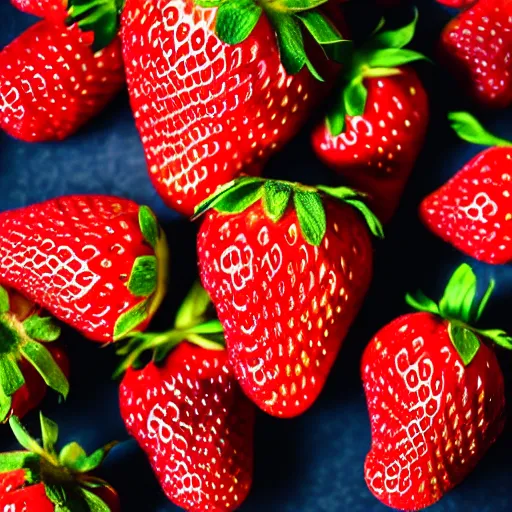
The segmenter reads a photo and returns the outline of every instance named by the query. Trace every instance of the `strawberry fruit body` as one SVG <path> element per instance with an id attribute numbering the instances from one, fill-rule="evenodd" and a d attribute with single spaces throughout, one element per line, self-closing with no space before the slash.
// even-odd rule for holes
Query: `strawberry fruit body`
<path id="1" fill-rule="evenodd" d="M 167 268 L 167 248 L 165 237 L 150 209 L 128 200 L 113 197 L 92 195 L 63 197 L 0 214 L 0 283 L 15 289 L 48 311 L 58 319 L 70 325 L 92 340 L 106 343 L 118 340 L 134 329 L 142 330 L 156 311 L 165 293 Z"/>
<path id="2" fill-rule="evenodd" d="M 321 187 L 322 197 L 317 189 L 296 184 L 251 178 L 241 178 L 199 208 L 199 213 L 207 210 L 198 237 L 198 254 L 201 279 L 215 306 L 224 329 L 230 361 L 241 386 L 254 403 L 269 414 L 282 417 L 296 416 L 310 407 L 321 391 L 344 338 L 362 303 L 371 280 L 373 251 L 368 228 L 361 212 L 376 234 L 380 233 L 380 224 L 352 190 Z"/>
<path id="3" fill-rule="evenodd" d="M 498 108 L 505 108 L 512 104 L 512 2 L 508 0 L 481 0 L 471 8 L 462 12 L 447 25 L 443 32 L 440 45 L 441 58 L 445 61 L 446 67 L 459 79 L 460 87 L 466 91 L 469 95 L 483 107 Z"/>
<path id="4" fill-rule="evenodd" d="M 466 8 L 470 7 L 475 4 L 478 0 L 437 0 L 437 2 L 444 5 L 449 7 L 463 9 L 461 8 Z"/>
<path id="5" fill-rule="evenodd" d="M 505 401 L 503 377 L 494 351 L 481 342 L 486 336 L 510 349 L 512 340 L 501 331 L 481 331 L 470 326 L 480 315 L 492 291 L 492 284 L 481 305 L 475 303 L 476 277 L 467 265 L 463 265 L 455 273 L 439 305 L 419 293 L 417 299 L 409 296 L 407 301 L 422 312 L 405 315 L 395 320 L 379 331 L 366 349 L 362 359 L 361 368 L 371 422 L 372 446 L 365 463 L 365 478 L 371 492 L 386 505 L 400 510 L 415 511 L 433 504 L 468 475 L 500 434 L 504 425 L 504 411 Z"/>
<path id="6" fill-rule="evenodd" d="M 404 63 L 423 58 L 420 54 L 402 49 L 413 37 L 416 24 L 416 18 L 412 23 L 398 30 L 378 32 L 354 54 L 352 65 L 345 70 L 344 82 L 340 97 L 324 121 L 317 126 L 312 135 L 313 150 L 323 162 L 341 176 L 351 186 L 369 195 L 369 204 L 382 222 L 389 221 L 397 207 L 405 185 L 423 145 L 429 118 L 429 109 L 427 95 L 415 71 Z"/>
<path id="7" fill-rule="evenodd" d="M 493 264 L 505 264 L 512 261 L 512 213 L 510 208 L 512 188 L 512 143 L 489 134 L 469 113 L 450 113 L 453 126 L 459 136 L 468 141 L 477 144 L 493 146 L 480 153 L 469 162 L 445 184 L 422 201 L 420 208 L 420 216 L 424 224 L 434 233 L 466 254 L 478 260 Z"/>

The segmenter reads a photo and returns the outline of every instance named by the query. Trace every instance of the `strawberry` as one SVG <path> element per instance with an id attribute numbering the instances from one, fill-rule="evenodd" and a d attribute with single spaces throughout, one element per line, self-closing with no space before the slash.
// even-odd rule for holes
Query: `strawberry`
<path id="1" fill-rule="evenodd" d="M 21 11 L 50 21 L 57 24 L 63 24 L 67 17 L 67 0 L 11 0 L 11 2 L 15 7 Z"/>
<path id="2" fill-rule="evenodd" d="M 504 108 L 512 104 L 512 0 L 481 0 L 469 9 L 460 13 L 457 17 L 450 21 L 443 31 L 440 44 L 440 55 L 447 67 L 459 81 L 461 87 L 476 101 L 483 107 L 494 108 Z"/>
<path id="3" fill-rule="evenodd" d="M 269 157 L 294 136 L 328 89 L 335 66 L 328 63 L 315 47 L 306 53 L 316 40 L 332 56 L 340 46 L 341 34 L 316 7 L 328 0 L 226 0 L 178 0 L 172 3 L 155 0 L 127 0 L 120 20 L 124 59 L 132 108 L 144 147 L 151 178 L 160 195 L 169 206 L 186 215 L 192 215 L 196 206 L 218 188 L 244 171 L 250 174 L 258 174 Z M 321 83 L 311 61 L 320 67 L 328 83 Z M 79 15 L 72 18 L 80 24 L 90 22 L 93 14 L 82 19 Z"/>
<path id="4" fill-rule="evenodd" d="M 414 36 L 417 18 L 412 23 L 397 30 L 377 31 L 369 41 L 356 51 L 352 64 L 345 72 L 339 100 L 325 119 L 314 130 L 312 136 L 313 149 L 319 158 L 352 186 L 369 195 L 370 205 L 383 223 L 389 221 L 397 207 L 404 188 L 423 144 L 429 119 L 429 110 L 427 96 L 421 82 L 413 69 L 404 65 L 412 61 L 424 58 L 421 54 L 403 48 Z"/>
<path id="5" fill-rule="evenodd" d="M 120 42 L 117 38 L 104 49 L 94 54 L 90 47 L 92 34 L 85 34 L 77 26 L 69 27 L 55 25 L 49 21 L 41 21 L 31 27 L 3 49 L 0 55 L 0 126 L 12 137 L 29 142 L 61 140 L 70 136 L 104 108 L 121 89 L 125 81 Z"/>
<path id="6" fill-rule="evenodd" d="M 198 255 L 201 279 L 215 306 L 225 331 L 229 359 L 241 387 L 256 405 L 269 414 L 281 417 L 295 417 L 310 407 L 321 391 L 344 338 L 362 303 L 372 277 L 372 246 L 366 222 L 374 234 L 381 235 L 381 225 L 354 191 L 346 188 L 308 187 L 300 184 L 254 178 L 240 178 L 201 205 L 197 214 L 207 212 L 198 236 Z"/>
<path id="7" fill-rule="evenodd" d="M 461 9 L 470 7 L 475 4 L 478 0 L 437 0 L 437 2 L 446 6 L 454 8 L 458 8 Z"/>
<path id="8" fill-rule="evenodd" d="M 239 388 L 228 361 L 226 352 L 218 343 L 218 337 L 222 335 L 222 328 L 217 321 L 201 323 L 210 299 L 200 287 L 195 287 L 178 313 L 175 329 L 167 333 L 156 334 L 144 333 L 132 340 L 120 352 L 129 355 L 120 370 L 126 370 L 119 389 L 121 414 L 128 430 L 146 453 L 163 490 L 171 502 L 190 511 L 234 511 L 245 499 L 252 484 L 253 458 L 253 429 L 255 409 Z M 154 359 L 143 367 L 137 359 L 147 349 L 154 349 Z"/>
<path id="9" fill-rule="evenodd" d="M 58 428 L 56 424 L 41 414 L 41 423 L 43 446 L 31 437 L 15 416 L 10 419 L 10 424 L 19 443 L 27 450 L 0 454 L 0 510 L 7 512 L 82 512 L 91 511 L 120 512 L 119 498 L 114 490 L 104 481 L 91 474 L 98 468 L 115 444 L 113 443 L 89 455 L 75 442 L 68 443 L 58 454 L 55 445 L 58 439 Z"/>
<path id="10" fill-rule="evenodd" d="M 69 368 L 67 357 L 63 350 L 51 343 L 59 337 L 60 331 L 51 318 L 42 314 L 41 310 L 19 294 L 0 286 L 0 422 L 4 422 L 12 415 L 22 417 L 37 406 L 45 397 L 47 385 L 64 397 L 68 395 L 69 385 L 67 379 Z"/>
<path id="11" fill-rule="evenodd" d="M 365 463 L 365 478 L 370 491 L 386 505 L 402 510 L 415 511 L 433 504 L 467 476 L 503 430 L 505 401 L 503 377 L 494 352 L 481 341 L 487 338 L 512 349 L 512 338 L 497 330 L 482 331 L 472 326 L 480 317 L 491 295 L 494 283 L 492 282 L 481 302 L 475 300 L 477 285 L 476 278 L 470 267 L 464 263 L 453 275 L 439 304 L 419 293 L 417 297 L 407 296 L 408 303 L 420 311 L 397 318 L 378 332 L 364 352 L 361 368 L 371 422 L 372 446 Z"/>
<path id="12" fill-rule="evenodd" d="M 512 143 L 494 136 L 486 131 L 473 117 L 466 113 L 457 112 L 449 115 L 455 130 L 463 139 L 476 144 L 492 147 L 480 153 L 469 162 L 448 182 L 423 200 L 420 207 L 420 216 L 425 225 L 437 235 L 463 252 L 478 260 L 493 264 L 504 264 L 512 261 L 512 214 L 510 208 L 512 169 Z"/>
<path id="13" fill-rule="evenodd" d="M 167 249 L 165 237 L 150 209 L 127 200 L 114 197 L 89 195 L 62 197 L 24 208 L 0 213 L 0 282 L 18 291 L 47 310 L 58 319 L 69 324 L 91 340 L 103 342 L 116 341 L 135 329 L 143 329 L 158 307 L 165 293 L 167 265 Z"/>

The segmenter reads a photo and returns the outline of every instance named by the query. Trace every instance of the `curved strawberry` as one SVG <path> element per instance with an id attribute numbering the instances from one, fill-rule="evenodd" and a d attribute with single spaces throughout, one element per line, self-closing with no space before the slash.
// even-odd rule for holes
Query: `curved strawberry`
<path id="1" fill-rule="evenodd" d="M 344 338 L 362 303 L 371 280 L 373 252 L 369 232 L 362 214 L 374 233 L 381 234 L 380 224 L 354 191 L 346 188 L 307 187 L 300 184 L 251 178 L 241 178 L 199 207 L 199 214 L 210 208 L 206 214 L 198 238 L 198 256 L 202 283 L 210 295 L 224 327 L 229 358 L 239 382 L 246 394 L 264 411 L 275 416 L 288 417 L 299 415 L 311 406 L 321 391 Z"/>
<path id="2" fill-rule="evenodd" d="M 92 195 L 62 197 L 24 208 L 0 213 L 0 282 L 15 289 L 47 310 L 60 320 L 69 324 L 91 340 L 103 342 L 113 342 L 136 330 L 143 329 L 156 311 L 165 293 L 168 255 L 165 237 L 150 209 L 128 200 L 113 197 Z"/>
<path id="3" fill-rule="evenodd" d="M 468 142 L 492 147 L 480 153 L 468 163 L 449 181 L 422 201 L 420 208 L 420 216 L 423 222 L 431 231 L 463 252 L 478 260 L 493 264 L 505 264 L 512 261 L 512 214 L 510 208 L 510 202 L 512 171 L 512 143 L 488 133 L 473 117 L 466 113 L 458 112 L 449 115 L 453 127 L 459 136 Z"/>
<path id="4" fill-rule="evenodd" d="M 478 330 L 471 325 L 480 318 L 494 287 L 493 281 L 480 303 L 475 299 L 477 288 L 476 278 L 470 267 L 464 264 L 453 275 L 439 304 L 418 293 L 417 297 L 407 296 L 408 303 L 422 312 L 401 316 L 379 331 L 364 352 L 361 367 L 372 427 L 372 447 L 365 462 L 365 478 L 371 492 L 386 505 L 402 510 L 419 510 L 433 504 L 468 475 L 503 430 L 505 398 L 503 377 L 495 353 L 482 342 L 482 338 L 488 338 L 507 348 L 512 348 L 512 339 L 500 330 Z"/>
<path id="5" fill-rule="evenodd" d="M 119 352 L 129 355 L 120 369 L 126 372 L 119 389 L 121 414 L 129 432 L 137 441 L 146 453 L 163 490 L 169 499 L 177 505 L 191 511 L 229 511 L 237 509 L 246 498 L 252 483 L 253 461 L 253 431 L 255 408 L 244 395 L 238 385 L 228 362 L 226 352 L 217 340 L 222 334 L 222 328 L 218 322 L 204 322 L 204 315 L 209 304 L 209 296 L 199 287 L 195 287 L 177 315 L 175 330 L 160 334 L 140 334 Z M 154 360 L 144 367 L 137 358 L 146 350 L 154 350 Z"/>
<path id="6" fill-rule="evenodd" d="M 376 32 L 368 42 L 355 52 L 352 64 L 345 70 L 343 87 L 339 100 L 323 122 L 317 126 L 312 135 L 313 148 L 318 157 L 352 186 L 368 195 L 370 205 L 382 222 L 389 221 L 397 207 L 404 188 L 423 145 L 429 118 L 429 109 L 427 96 L 421 82 L 413 69 L 404 64 L 424 58 L 420 53 L 401 49 L 413 38 L 417 17 L 412 23 L 400 29 Z"/>
<path id="7" fill-rule="evenodd" d="M 461 87 L 476 101 L 485 108 L 505 108 L 512 104 L 512 3 L 508 0 L 480 0 L 471 8 L 462 12 L 445 26 L 440 43 L 440 57 L 458 80 Z"/>
<path id="8" fill-rule="evenodd" d="M 42 18 L 57 24 L 63 24 L 67 17 L 67 0 L 10 0 L 13 5 L 20 11 Z"/>
<path id="9" fill-rule="evenodd" d="M 0 510 L 5 511 L 48 512 L 85 511 L 120 512 L 120 503 L 116 492 L 107 483 L 92 474 L 101 464 L 115 443 L 106 446 L 89 455 L 75 442 L 68 443 L 58 454 L 55 447 L 58 437 L 58 429 L 57 424 L 40 414 L 43 446 L 31 437 L 14 416 L 10 420 L 10 424 L 19 443 L 27 450 L 0 454 Z"/>

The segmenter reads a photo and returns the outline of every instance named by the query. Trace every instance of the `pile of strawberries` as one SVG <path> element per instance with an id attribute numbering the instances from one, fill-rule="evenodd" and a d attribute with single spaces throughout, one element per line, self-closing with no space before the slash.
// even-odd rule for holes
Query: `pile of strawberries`
<path id="1" fill-rule="evenodd" d="M 58 342 L 63 322 L 93 342 L 114 345 L 121 361 L 117 370 L 121 414 L 127 430 L 143 449 L 166 496 L 179 507 L 196 512 L 237 510 L 250 492 L 253 474 L 253 440 L 256 408 L 278 418 L 294 418 L 309 409 L 320 394 L 344 340 L 363 303 L 372 280 L 375 238 L 383 238 L 424 144 L 429 122 L 429 97 L 415 68 L 432 65 L 424 55 L 407 48 L 414 36 L 419 13 L 410 7 L 411 22 L 392 28 L 384 18 L 367 38 L 354 37 L 339 0 L 10 0 L 19 9 L 43 18 L 0 52 L 0 126 L 11 136 L 28 142 L 57 141 L 71 136 L 108 104 L 126 83 L 153 184 L 169 207 L 198 222 L 197 249 L 199 277 L 166 333 L 146 331 L 168 289 L 169 256 L 166 237 L 151 209 L 120 197 L 84 195 L 62 197 L 0 214 L 0 422 L 9 423 L 24 451 L 0 454 L 0 511 L 116 512 L 121 506 L 115 489 L 94 474 L 115 443 L 88 454 L 74 441 L 57 452 L 58 426 L 41 416 L 42 444 L 31 437 L 19 420 L 42 403 L 48 387 L 64 399 L 71 391 L 68 378 L 73 365 Z M 481 294 L 472 267 L 464 263 L 455 271 L 438 303 L 419 292 L 405 298 L 415 312 L 399 317 L 380 330 L 368 344 L 360 365 L 370 415 L 372 442 L 363 475 L 371 492 L 384 504 L 400 510 L 420 510 L 436 502 L 470 473 L 503 430 L 505 419 L 504 382 L 493 344 L 512 350 L 512 339 L 503 330 L 479 328 L 479 321 L 492 294 L 494 282 Z M 468 112 L 451 112 L 448 119 L 462 140 L 489 147 L 419 204 L 419 215 L 427 228 L 470 257 L 491 264 L 512 263 L 512 143 L 491 134 Z M 478 108 L 506 108 L 512 104 L 512 4 L 511 0 L 447 1 L 440 2 L 463 9 L 445 28 L 436 57 L 460 82 L 460 89 Z M 313 114 L 325 113 L 310 135 L 314 153 L 336 174 L 337 186 L 310 185 L 260 177 L 269 158 L 286 145 Z M 408 2 L 377 1 L 374 9 Z"/>

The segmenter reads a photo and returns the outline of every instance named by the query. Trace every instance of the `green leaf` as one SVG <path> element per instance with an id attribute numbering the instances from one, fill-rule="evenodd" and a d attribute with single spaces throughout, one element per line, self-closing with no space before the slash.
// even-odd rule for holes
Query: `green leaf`
<path id="1" fill-rule="evenodd" d="M 447 319 L 457 319 L 467 323 L 471 322 L 471 308 L 476 294 L 477 284 L 476 276 L 470 266 L 466 264 L 462 264 L 457 269 L 449 280 L 442 298 L 439 303 L 439 309 L 442 316 Z"/>
<path id="2" fill-rule="evenodd" d="M 506 349 L 511 350 L 512 348 L 512 337 L 508 335 L 505 331 L 497 329 L 492 329 L 484 330 L 474 329 L 474 331 L 487 338 L 491 340 L 498 345 Z"/>
<path id="3" fill-rule="evenodd" d="M 129 291 L 136 297 L 148 297 L 156 290 L 158 278 L 158 262 L 156 256 L 151 255 L 137 257 L 134 263 L 128 284 Z"/>
<path id="4" fill-rule="evenodd" d="M 222 42 L 233 45 L 241 43 L 250 35 L 260 18 L 262 12 L 262 8 L 252 0 L 225 0 L 220 5 L 217 12 L 216 23 L 216 34 Z"/>
<path id="5" fill-rule="evenodd" d="M 35 314 L 26 319 L 23 324 L 27 336 L 35 340 L 46 341 L 51 342 L 57 340 L 60 336 L 61 332 L 61 328 L 57 325 L 52 317 L 41 317 Z"/>
<path id="6" fill-rule="evenodd" d="M 363 216 L 366 222 L 371 233 L 376 237 L 380 239 L 384 239 L 384 230 L 382 224 L 378 218 L 368 206 L 365 202 L 359 199 L 347 199 L 346 203 L 352 206 L 358 210 Z"/>
<path id="7" fill-rule="evenodd" d="M 412 50 L 391 48 L 387 48 L 385 49 L 378 49 L 365 54 L 364 61 L 366 65 L 372 68 L 392 68 L 399 67 L 414 61 L 423 60 L 430 60 L 422 54 Z"/>
<path id="8" fill-rule="evenodd" d="M 323 185 L 317 185 L 316 188 L 322 192 L 341 201 L 345 201 L 348 199 L 358 198 L 362 196 L 362 194 L 353 189 L 349 187 L 342 186 L 338 187 L 331 187 Z"/>
<path id="9" fill-rule="evenodd" d="M 276 224 L 283 216 L 287 208 L 292 192 L 291 186 L 285 183 L 273 180 L 269 180 L 265 182 L 263 192 L 263 206 L 268 217 Z"/>
<path id="10" fill-rule="evenodd" d="M 439 316 L 439 308 L 437 304 L 431 299 L 427 297 L 421 291 L 417 291 L 415 295 L 407 294 L 405 299 L 407 304 L 415 309 L 419 311 L 428 312 Z"/>
<path id="11" fill-rule="evenodd" d="M 188 331 L 189 333 L 204 334 L 223 334 L 224 330 L 222 325 L 219 320 L 211 320 L 192 327 Z"/>
<path id="12" fill-rule="evenodd" d="M 318 193 L 308 191 L 296 190 L 294 193 L 294 204 L 301 231 L 306 241 L 312 245 L 319 246 L 324 238 L 326 231 L 326 216 L 324 207 L 321 199 Z"/>
<path id="13" fill-rule="evenodd" d="M 282 0 L 283 10 L 290 11 L 296 11 L 296 12 L 312 10 L 321 5 L 325 4 L 329 0 Z"/>
<path id="14" fill-rule="evenodd" d="M 64 487 L 60 484 L 52 483 L 45 483 L 45 491 L 46 495 L 51 502 L 56 506 L 56 512 L 68 512 L 69 508 L 65 506 L 67 501 L 68 501 L 66 491 Z"/>
<path id="15" fill-rule="evenodd" d="M 11 412 L 12 406 L 12 397 L 5 394 L 0 387 L 0 422 L 4 422 L 8 417 Z"/>
<path id="16" fill-rule="evenodd" d="M 27 341 L 20 346 L 21 353 L 26 360 L 31 363 L 41 376 L 44 382 L 51 388 L 66 398 L 69 392 L 69 382 L 50 352 L 40 343 L 33 341 Z"/>
<path id="17" fill-rule="evenodd" d="M 345 88 L 343 92 L 344 104 L 347 115 L 352 117 L 356 116 L 360 116 L 364 115 L 368 93 L 368 92 L 363 83 L 363 78 L 360 76 L 352 80 Z"/>
<path id="18" fill-rule="evenodd" d="M 240 213 L 244 211 L 260 199 L 261 199 L 263 192 L 262 181 L 247 183 L 242 186 L 232 188 L 229 192 L 223 195 L 212 207 L 216 210 L 223 213 Z"/>
<path id="19" fill-rule="evenodd" d="M 99 449 L 95 451 L 89 456 L 81 457 L 77 460 L 76 468 L 79 472 L 84 473 L 92 472 L 100 466 L 113 448 L 119 443 L 113 442 L 106 446 Z"/>
<path id="20" fill-rule="evenodd" d="M 42 435 L 43 447 L 47 452 L 51 454 L 55 454 L 55 446 L 58 440 L 59 432 L 58 425 L 53 421 L 45 417 L 40 411 L 40 419 L 41 429 Z"/>
<path id="21" fill-rule="evenodd" d="M 187 296 L 181 305 L 177 313 L 175 323 L 175 328 L 181 330 L 186 329 L 201 322 L 209 307 L 211 300 L 208 294 L 199 281 L 195 282 Z"/>
<path id="22" fill-rule="evenodd" d="M 4 287 L 0 286 L 0 314 L 6 313 L 10 311 L 10 302 L 9 295 L 7 291 Z"/>
<path id="23" fill-rule="evenodd" d="M 379 32 L 370 41 L 369 45 L 373 48 L 403 48 L 411 42 L 415 33 L 419 14 L 417 9 L 415 8 L 415 12 L 414 19 L 409 24 L 397 29 Z"/>
<path id="24" fill-rule="evenodd" d="M 0 385 L 5 395 L 10 396 L 14 394 L 19 389 L 24 385 L 25 381 L 24 377 L 17 363 L 13 360 L 9 354 L 4 354 L 0 356 Z"/>
<path id="25" fill-rule="evenodd" d="M 403 72 L 398 68 L 379 68 L 364 68 L 361 75 L 365 78 L 376 78 L 394 76 L 399 75 Z"/>
<path id="26" fill-rule="evenodd" d="M 131 309 L 119 316 L 114 327 L 114 331 L 113 335 L 114 341 L 118 341 L 133 331 L 148 318 L 147 306 L 148 307 L 147 301 L 143 301 Z"/>
<path id="27" fill-rule="evenodd" d="M 318 11 L 307 11 L 296 14 L 297 18 L 303 23 L 305 27 L 315 40 L 317 42 L 322 45 L 330 45 L 338 43 L 345 42 L 344 38 L 334 25 L 332 25 L 328 19 L 324 15 Z"/>
<path id="28" fill-rule="evenodd" d="M 508 147 L 512 146 L 512 142 L 502 139 L 491 134 L 471 115 L 465 112 L 452 112 L 447 116 L 451 123 L 451 126 L 460 138 L 468 142 L 475 144 L 492 147 L 496 146 L 501 147 Z"/>
<path id="29" fill-rule="evenodd" d="M 145 239 L 151 246 L 151 247 L 155 248 L 158 242 L 160 231 L 159 225 L 155 215 L 149 207 L 143 205 L 139 209 L 139 213 L 138 217 L 140 230 L 143 235 Z"/>
<path id="30" fill-rule="evenodd" d="M 31 452 L 23 451 L 16 451 L 12 452 L 0 453 L 0 474 L 35 466 L 39 461 L 40 459 L 38 455 Z"/>
<path id="31" fill-rule="evenodd" d="M 339 101 L 327 114 L 325 120 L 327 128 L 332 136 L 335 137 L 339 136 L 343 131 L 345 127 L 345 108 L 344 101 Z"/>
<path id="32" fill-rule="evenodd" d="M 475 320 L 477 323 L 480 319 L 491 297 L 495 287 L 495 280 L 491 279 L 487 289 L 478 306 L 475 315 Z"/>
<path id="33" fill-rule="evenodd" d="M 354 53 L 354 46 L 353 41 L 344 40 L 338 43 L 331 44 L 321 46 L 324 52 L 328 59 L 341 64 L 348 68 L 353 57 Z"/>
<path id="34" fill-rule="evenodd" d="M 110 508 L 104 501 L 91 491 L 87 489 L 82 488 L 81 491 L 84 498 L 89 508 L 89 512 L 110 512 Z"/>
<path id="35" fill-rule="evenodd" d="M 20 421 L 16 416 L 12 416 L 9 420 L 9 424 L 12 430 L 14 435 L 21 446 L 30 452 L 37 454 L 41 456 L 45 456 L 44 451 L 40 445 L 34 440 L 23 426 Z"/>
<path id="36" fill-rule="evenodd" d="M 63 447 L 59 455 L 59 461 L 61 465 L 73 470 L 73 471 L 77 471 L 79 467 L 83 461 L 87 456 L 85 451 L 79 444 L 75 442 L 71 442 Z"/>
<path id="37" fill-rule="evenodd" d="M 305 63 L 307 68 L 315 79 L 321 82 L 325 81 L 321 75 L 318 72 L 308 57 L 306 55 L 306 59 Z"/>
<path id="38" fill-rule="evenodd" d="M 194 0 L 195 5 L 196 5 L 203 8 L 215 8 L 219 6 L 222 2 L 222 0 Z"/>
<path id="39" fill-rule="evenodd" d="M 224 339 L 223 335 L 215 334 L 203 334 L 201 335 L 192 333 L 192 334 L 187 335 L 187 341 L 198 346 L 207 350 L 216 350 L 218 351 L 225 350 Z"/>
<path id="40" fill-rule="evenodd" d="M 448 328 L 448 332 L 451 340 L 465 366 L 469 365 L 477 353 L 480 347 L 480 342 L 477 336 L 470 330 L 463 326 L 457 325 L 456 323 L 450 322 Z"/>

